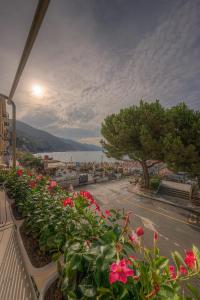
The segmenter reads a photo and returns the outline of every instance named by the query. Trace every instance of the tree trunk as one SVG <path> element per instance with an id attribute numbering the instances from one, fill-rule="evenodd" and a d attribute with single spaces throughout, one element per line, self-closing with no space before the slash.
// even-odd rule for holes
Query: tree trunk
<path id="1" fill-rule="evenodd" d="M 148 169 L 148 167 L 146 163 L 146 161 L 142 161 L 141 163 L 143 171 L 144 183 L 144 188 L 149 189 L 150 181 Z"/>

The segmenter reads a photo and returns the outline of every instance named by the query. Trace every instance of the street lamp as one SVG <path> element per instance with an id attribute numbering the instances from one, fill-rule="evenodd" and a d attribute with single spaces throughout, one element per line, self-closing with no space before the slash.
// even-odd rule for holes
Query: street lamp
<path id="1" fill-rule="evenodd" d="M 7 102 L 7 103 L 12 106 L 12 156 L 13 168 L 17 167 L 16 166 L 16 106 L 13 100 L 9 99 L 9 97 L 5 95 L 0 93 L 0 98 L 8 101 Z"/>

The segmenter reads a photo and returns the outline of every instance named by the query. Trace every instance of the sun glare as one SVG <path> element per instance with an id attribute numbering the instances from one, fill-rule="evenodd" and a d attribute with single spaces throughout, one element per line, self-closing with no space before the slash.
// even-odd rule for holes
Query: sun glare
<path id="1" fill-rule="evenodd" d="M 44 88 L 41 86 L 36 84 L 32 86 L 31 91 L 32 89 L 32 94 L 37 97 L 41 97 L 39 98 L 43 97 L 44 93 Z"/>

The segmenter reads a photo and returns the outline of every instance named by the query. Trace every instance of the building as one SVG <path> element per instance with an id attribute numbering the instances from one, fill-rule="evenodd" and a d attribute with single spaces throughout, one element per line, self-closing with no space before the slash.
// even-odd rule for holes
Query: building
<path id="1" fill-rule="evenodd" d="M 9 125 L 9 116 L 6 110 L 6 103 L 5 99 L 1 99 L 0 97 L 0 164 L 3 165 L 8 162 L 8 155 L 9 139 L 9 135 L 8 131 Z"/>

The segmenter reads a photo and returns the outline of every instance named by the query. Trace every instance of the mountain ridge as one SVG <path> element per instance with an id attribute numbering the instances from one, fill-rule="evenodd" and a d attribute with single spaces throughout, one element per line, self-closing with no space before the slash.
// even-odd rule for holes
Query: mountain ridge
<path id="1" fill-rule="evenodd" d="M 68 139 L 61 138 L 53 135 L 45 131 L 31 126 L 25 123 L 20 121 L 16 121 L 17 141 L 17 149 L 21 151 L 26 151 L 34 153 L 51 152 L 77 151 L 101 151 L 101 147 L 95 145 L 82 143 Z M 11 119 L 10 121 L 9 131 L 12 132 Z"/>

